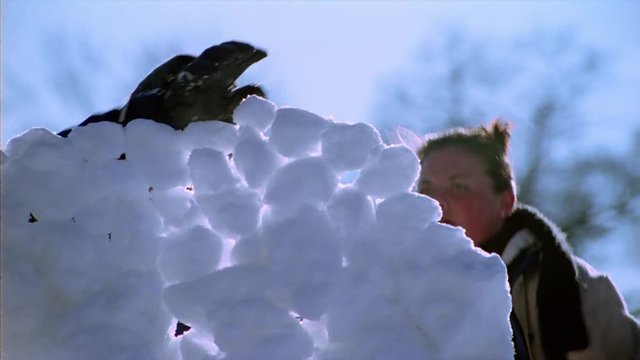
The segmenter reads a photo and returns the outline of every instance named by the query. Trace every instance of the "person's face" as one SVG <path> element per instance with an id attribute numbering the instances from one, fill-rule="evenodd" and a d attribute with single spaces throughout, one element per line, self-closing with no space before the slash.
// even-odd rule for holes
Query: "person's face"
<path id="1" fill-rule="evenodd" d="M 487 175 L 485 165 L 480 157 L 460 148 L 453 146 L 449 146 L 432 152 L 422 161 L 418 192 L 433 198 L 439 202 L 443 211 L 443 216 L 440 222 L 464 228 L 468 237 L 478 246 L 482 244 L 498 231 L 503 224 L 513 205 L 515 198 L 512 190 L 507 190 L 500 193 L 495 193 L 491 178 Z"/>

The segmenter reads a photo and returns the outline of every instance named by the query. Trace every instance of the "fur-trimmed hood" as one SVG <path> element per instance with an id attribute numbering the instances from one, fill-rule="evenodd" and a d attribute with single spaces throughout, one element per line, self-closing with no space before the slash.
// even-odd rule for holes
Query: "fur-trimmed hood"
<path id="1" fill-rule="evenodd" d="M 582 313 L 582 306 L 580 296 L 580 287 L 577 277 L 577 270 L 574 258 L 565 236 L 558 227 L 533 207 L 519 204 L 507 219 L 499 232 L 481 247 L 486 251 L 501 254 L 507 245 L 519 232 L 526 230 L 530 232 L 535 240 L 531 246 L 527 247 L 528 252 L 533 249 L 537 250 L 533 268 L 537 267 L 539 274 L 539 281 L 536 296 L 538 312 L 538 319 L 542 340 L 542 345 L 547 358 L 552 359 L 563 359 L 568 351 L 585 349 L 589 344 L 588 337 Z M 514 276 L 512 270 L 524 256 L 523 250 L 509 265 L 510 278 Z"/>

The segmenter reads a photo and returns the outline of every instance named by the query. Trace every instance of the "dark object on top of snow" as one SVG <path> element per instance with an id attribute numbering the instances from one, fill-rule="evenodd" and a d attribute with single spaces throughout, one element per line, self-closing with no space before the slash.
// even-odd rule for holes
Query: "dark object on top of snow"
<path id="1" fill-rule="evenodd" d="M 190 326 L 178 321 L 176 325 L 176 328 L 174 333 L 174 337 L 178 337 L 189 331 L 191 328 Z"/>
<path id="2" fill-rule="evenodd" d="M 135 119 L 142 118 L 154 120 L 168 125 L 175 129 L 184 129 L 191 122 L 205 120 L 219 120 L 233 124 L 232 113 L 236 106 L 249 95 L 265 96 L 264 91 L 257 85 L 236 86 L 235 81 L 248 67 L 266 57 L 267 53 L 246 43 L 231 41 L 207 48 L 200 56 L 178 55 L 160 65 L 143 79 L 133 92 L 127 104 L 120 110 L 116 109 L 103 114 L 93 115 L 82 122 L 79 126 L 102 121 L 116 122 L 124 125 Z M 57 134 L 66 138 L 72 129 L 67 129 Z"/>
<path id="3" fill-rule="evenodd" d="M 132 98 L 137 95 L 148 92 L 159 91 L 157 92 L 165 91 L 180 72 L 190 63 L 196 59 L 196 57 L 189 55 L 177 55 L 162 64 L 156 68 L 141 81 L 131 95 Z"/>
<path id="4" fill-rule="evenodd" d="M 177 129 L 183 129 L 191 122 L 201 120 L 219 120 L 232 123 L 232 112 L 242 99 L 252 94 L 264 96 L 264 92 L 257 85 L 248 85 L 236 89 L 235 81 L 248 67 L 267 56 L 266 52 L 255 48 L 249 44 L 238 42 L 227 42 L 222 44 L 208 48 L 197 58 L 183 68 L 169 86 L 164 97 L 164 103 L 168 124 Z"/>
<path id="5" fill-rule="evenodd" d="M 28 221 L 29 223 L 33 223 L 38 222 L 37 218 L 32 214 L 34 213 L 29 213 L 29 217 Z"/>

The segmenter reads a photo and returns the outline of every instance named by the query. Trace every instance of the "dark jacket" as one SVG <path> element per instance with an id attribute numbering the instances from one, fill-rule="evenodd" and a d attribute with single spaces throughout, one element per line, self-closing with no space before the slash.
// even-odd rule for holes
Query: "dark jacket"
<path id="1" fill-rule="evenodd" d="M 564 235 L 558 227 L 533 208 L 525 205 L 519 205 L 507 219 L 501 231 L 482 246 L 486 251 L 500 254 L 507 267 L 510 279 L 512 300 L 514 314 L 521 328 L 530 359 L 640 359 L 640 325 L 629 313 L 617 289 L 607 276 L 598 272 L 583 260 L 572 254 Z"/>

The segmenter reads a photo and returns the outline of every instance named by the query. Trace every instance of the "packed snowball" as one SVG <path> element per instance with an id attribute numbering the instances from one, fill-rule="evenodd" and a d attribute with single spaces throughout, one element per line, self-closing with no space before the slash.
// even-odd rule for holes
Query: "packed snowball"
<path id="1" fill-rule="evenodd" d="M 505 268 L 499 258 L 476 249 L 461 229 L 438 223 L 442 211 L 433 199 L 411 192 L 420 170 L 416 155 L 405 146 L 384 144 L 377 130 L 366 124 L 343 124 L 301 109 L 281 107 L 253 95 L 241 103 L 234 113 L 237 126 L 217 121 L 194 122 L 182 132 L 149 120 L 137 119 L 126 126 L 105 122 L 76 128 L 64 139 L 44 129 L 33 129 L 11 140 L 2 153 L 2 357 L 9 359 L 227 359 L 513 359 L 509 315 L 511 307 Z"/>

